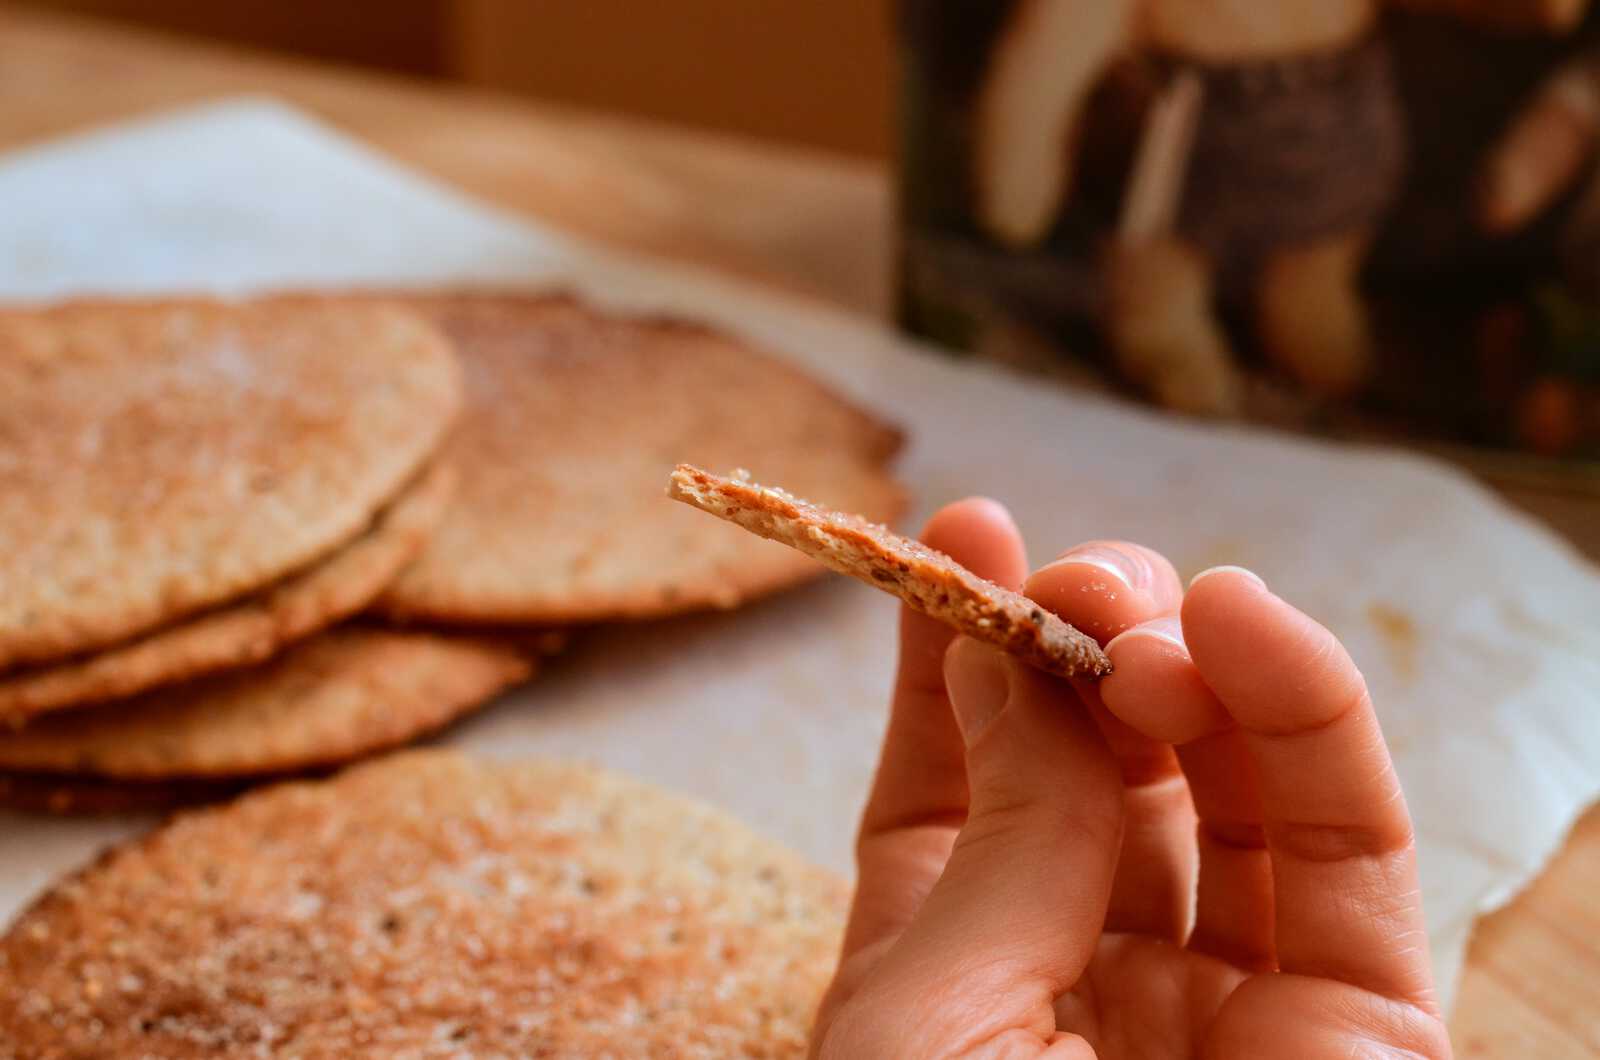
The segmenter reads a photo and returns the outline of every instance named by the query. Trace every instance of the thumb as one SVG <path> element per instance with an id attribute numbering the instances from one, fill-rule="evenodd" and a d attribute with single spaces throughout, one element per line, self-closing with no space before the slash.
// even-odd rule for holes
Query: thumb
<path id="1" fill-rule="evenodd" d="M 964 739 L 970 796 L 969 813 L 944 870 L 912 924 L 879 966 L 881 980 L 897 979 L 908 997 L 948 994 L 955 987 L 966 1000 L 951 1017 L 963 1021 L 960 1038 L 1036 1028 L 1046 1042 L 1055 1031 L 1052 1000 L 1075 983 L 1095 951 L 1106 914 L 1120 842 L 1123 800 L 1119 770 L 1098 729 L 1070 685 L 968 638 L 957 638 L 945 656 L 945 682 Z M 983 998 L 985 1011 L 977 1019 L 970 998 Z"/>

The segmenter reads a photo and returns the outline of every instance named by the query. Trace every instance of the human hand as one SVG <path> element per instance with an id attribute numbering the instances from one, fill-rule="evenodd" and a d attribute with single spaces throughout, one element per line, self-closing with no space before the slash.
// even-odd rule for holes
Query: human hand
<path id="1" fill-rule="evenodd" d="M 1276 597 L 1250 573 L 1224 567 L 1196 578 L 1186 595 L 1171 564 L 1153 551 L 1125 543 L 1091 543 L 1028 576 L 1022 541 L 1007 512 L 992 501 L 967 500 L 941 510 L 922 538 L 991 580 L 1017 588 L 1107 644 L 1116 671 L 1098 685 L 1059 681 L 906 610 L 889 728 L 858 841 L 859 884 L 838 973 L 818 1015 L 812 1049 L 818 1058 L 1044 1058 L 1057 1059 L 1450 1057 L 1450 1048 L 1432 987 L 1409 816 L 1361 676 L 1334 636 Z"/>

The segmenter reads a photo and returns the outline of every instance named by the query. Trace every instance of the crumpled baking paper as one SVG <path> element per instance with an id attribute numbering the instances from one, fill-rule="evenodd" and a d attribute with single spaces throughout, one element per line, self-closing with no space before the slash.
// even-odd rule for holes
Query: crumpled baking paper
<path id="1" fill-rule="evenodd" d="M 1558 847 L 1577 814 L 1600 793 L 1600 576 L 1567 546 L 1450 467 L 1392 450 L 1331 446 L 1255 430 L 1188 423 L 929 352 L 865 319 L 698 271 L 614 253 L 472 202 L 273 102 L 240 99 L 16 152 L 0 165 L 0 298 L 31 299 L 93 292 L 234 291 L 324 283 L 513 280 L 573 287 L 620 309 L 670 310 L 719 323 L 802 363 L 908 428 L 911 442 L 900 468 L 919 502 L 909 526 L 943 502 L 982 491 L 1010 504 L 1039 561 L 1082 538 L 1126 536 L 1167 551 L 1185 575 L 1219 562 L 1245 563 L 1342 637 L 1368 676 L 1417 824 L 1427 911 L 1441 989 L 1452 994 L 1474 917 L 1508 901 Z M 452 733 L 450 741 L 492 756 L 555 755 L 593 760 L 711 800 L 823 863 L 848 873 L 853 832 L 884 724 L 896 609 L 889 596 L 834 578 L 742 611 L 593 633 L 538 681 Z M 99 848 L 148 824 L 148 820 L 56 821 L 0 814 L 0 919 Z"/>

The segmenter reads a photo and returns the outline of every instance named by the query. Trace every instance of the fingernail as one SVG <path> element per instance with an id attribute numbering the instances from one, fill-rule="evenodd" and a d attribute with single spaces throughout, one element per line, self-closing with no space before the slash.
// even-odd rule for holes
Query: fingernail
<path id="1" fill-rule="evenodd" d="M 1009 675 L 1005 661 L 1000 652 L 962 636 L 952 643 L 945 660 L 945 677 L 947 690 L 957 722 L 966 743 L 970 745 L 998 716 L 1003 709 L 1009 696 Z"/>
<path id="2" fill-rule="evenodd" d="M 1065 553 L 1046 566 L 1086 565 L 1094 567 L 1113 577 L 1126 588 L 1142 588 L 1149 584 L 1152 574 L 1143 558 L 1118 549 L 1101 545 L 1087 545 Z"/>
<path id="3" fill-rule="evenodd" d="M 1266 585 L 1263 579 L 1252 571 L 1242 567 L 1233 565 L 1220 565 L 1203 570 L 1193 576 L 1188 584 L 1191 589 L 1202 580 L 1213 575 L 1228 572 L 1240 574 L 1250 579 L 1265 590 Z"/>
<path id="4" fill-rule="evenodd" d="M 1143 637 L 1173 645 L 1187 652 L 1187 647 L 1183 637 L 1181 620 L 1173 615 L 1149 621 L 1131 628 L 1118 635 L 1105 645 L 1105 650 L 1108 654 L 1119 644 L 1135 638 Z"/>

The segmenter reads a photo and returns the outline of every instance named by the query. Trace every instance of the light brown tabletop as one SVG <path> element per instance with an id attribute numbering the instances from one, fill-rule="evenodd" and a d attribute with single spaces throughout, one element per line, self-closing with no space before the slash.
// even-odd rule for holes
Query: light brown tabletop
<path id="1" fill-rule="evenodd" d="M 720 268 L 881 316 L 889 303 L 891 197 L 888 174 L 876 165 L 662 129 L 634 122 L 457 90 L 442 84 L 399 80 L 243 53 L 0 6 L 0 150 L 170 106 L 246 93 L 280 96 L 390 154 L 489 201 L 620 246 Z M 1581 821 L 1565 848 L 1527 894 L 1479 926 L 1452 1026 L 1458 1056 L 1515 1058 L 1600 1057 L 1600 813 L 1598 808 Z M 1519 494 L 1516 498 L 1600 557 L 1600 506 L 1575 498 Z"/>

